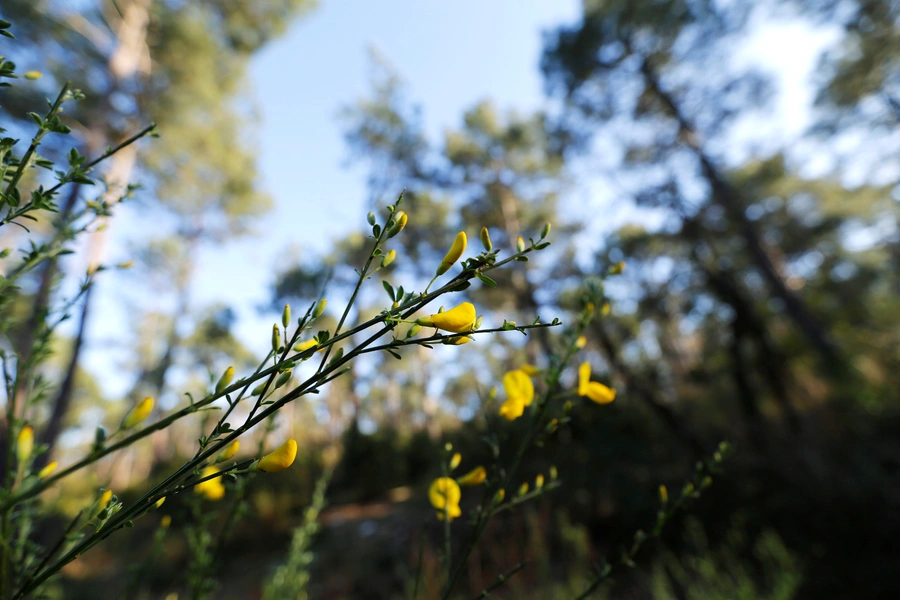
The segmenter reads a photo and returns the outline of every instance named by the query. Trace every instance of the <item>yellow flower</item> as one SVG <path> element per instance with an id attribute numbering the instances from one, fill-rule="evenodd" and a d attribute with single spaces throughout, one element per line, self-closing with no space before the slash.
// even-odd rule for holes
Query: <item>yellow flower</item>
<path id="1" fill-rule="evenodd" d="M 518 369 L 507 372 L 504 376 L 502 381 L 507 397 L 511 399 L 516 397 L 524 406 L 528 406 L 532 403 L 534 396 L 534 387 L 527 373 L 523 369 Z"/>
<path id="2" fill-rule="evenodd" d="M 381 263 L 381 267 L 384 268 L 388 266 L 393 263 L 396 257 L 396 250 L 391 249 L 387 254 L 383 256 Z"/>
<path id="3" fill-rule="evenodd" d="M 436 515 L 439 520 L 444 520 L 445 516 L 451 521 L 456 518 L 462 515 L 461 510 L 459 506 L 450 504 L 446 510 L 437 511 Z"/>
<path id="4" fill-rule="evenodd" d="M 616 394 L 615 390 L 601 383 L 590 381 L 590 363 L 585 362 L 580 365 L 579 370 L 578 395 L 586 397 L 599 404 L 606 404 L 614 401 Z"/>
<path id="5" fill-rule="evenodd" d="M 408 220 L 408 215 L 403 211 L 398 211 L 394 217 L 395 223 L 387 233 L 387 238 L 389 239 L 395 236 L 403 230 L 407 224 Z"/>
<path id="6" fill-rule="evenodd" d="M 34 447 L 34 431 L 32 426 L 28 425 L 21 429 L 17 437 L 16 450 L 16 456 L 19 463 L 24 463 L 30 458 Z"/>
<path id="7" fill-rule="evenodd" d="M 113 494 L 111 489 L 107 489 L 102 492 L 100 497 L 93 503 L 89 511 L 89 518 L 92 519 L 97 518 L 110 504 Z"/>
<path id="8" fill-rule="evenodd" d="M 301 342 L 296 345 L 293 350 L 296 352 L 302 352 L 318 345 L 318 340 L 314 338 L 305 342 Z"/>
<path id="9" fill-rule="evenodd" d="M 240 446 L 239 440 L 234 440 L 233 442 L 220 451 L 216 458 L 215 462 L 218 463 L 226 461 L 233 457 L 238 451 Z"/>
<path id="10" fill-rule="evenodd" d="M 476 486 L 480 484 L 485 480 L 487 475 L 486 470 L 483 466 L 479 466 L 474 469 L 457 480 L 457 483 L 462 486 Z"/>
<path id="11" fill-rule="evenodd" d="M 526 364 L 521 365 L 520 370 L 526 373 L 530 378 L 536 375 L 541 371 L 538 367 L 526 363 Z"/>
<path id="12" fill-rule="evenodd" d="M 462 458 L 460 453 L 455 453 L 451 458 L 449 465 L 450 470 L 452 470 L 459 466 Z"/>
<path id="13" fill-rule="evenodd" d="M 465 232 L 460 231 L 457 235 L 450 249 L 442 260 L 436 272 L 436 275 L 441 275 L 451 268 L 461 257 L 466 248 L 467 242 L 467 238 Z"/>
<path id="14" fill-rule="evenodd" d="M 281 445 L 281 446 L 271 453 L 259 460 L 254 467 L 255 470 L 269 473 L 281 471 L 291 466 L 296 457 L 297 451 L 297 442 L 293 439 L 289 439 Z"/>
<path id="15" fill-rule="evenodd" d="M 202 482 L 195 485 L 194 490 L 195 493 L 204 495 L 209 500 L 216 501 L 222 498 L 225 493 L 225 488 L 221 481 L 221 477 L 217 477 Z M 213 466 L 207 466 L 201 473 L 201 478 L 205 478 L 220 472 Z"/>
<path id="16" fill-rule="evenodd" d="M 521 398 L 511 397 L 502 404 L 499 409 L 498 414 L 511 421 L 523 415 L 525 406 Z"/>
<path id="17" fill-rule="evenodd" d="M 425 326 L 435 327 L 442 330 L 455 333 L 463 333 L 471 330 L 477 317 L 475 308 L 473 304 L 469 302 L 463 302 L 457 306 L 446 311 L 417 319 L 415 323 Z"/>
<path id="18" fill-rule="evenodd" d="M 535 487 L 536 489 L 540 489 L 543 487 L 544 483 L 544 477 L 541 473 L 536 476 L 535 483 Z"/>
<path id="19" fill-rule="evenodd" d="M 122 425 L 122 429 L 130 429 L 146 419 L 150 414 L 153 408 L 154 402 L 153 397 L 146 397 L 130 411 L 123 420 Z"/>
<path id="20" fill-rule="evenodd" d="M 57 461 L 51 461 L 44 467 L 38 472 L 38 478 L 42 479 L 50 476 L 56 469 L 58 465 Z"/>
<path id="21" fill-rule="evenodd" d="M 576 341 L 574 346 L 578 349 L 582 349 L 586 346 L 587 340 L 585 336 L 579 336 Z"/>
<path id="22" fill-rule="evenodd" d="M 217 394 L 221 393 L 225 389 L 226 389 L 231 382 L 234 376 L 234 370 L 233 366 L 229 366 L 224 372 L 216 385 L 215 392 Z"/>
<path id="23" fill-rule="evenodd" d="M 438 512 L 438 518 L 443 519 L 445 514 L 451 520 L 462 515 L 459 505 L 461 497 L 461 491 L 459 486 L 456 481 L 448 477 L 442 477 L 433 481 L 428 492 L 429 500 L 432 505 Z"/>

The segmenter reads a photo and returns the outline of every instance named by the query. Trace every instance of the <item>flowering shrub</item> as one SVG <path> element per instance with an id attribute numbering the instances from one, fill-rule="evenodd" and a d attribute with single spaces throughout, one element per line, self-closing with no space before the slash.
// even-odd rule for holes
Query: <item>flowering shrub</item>
<path id="1" fill-rule="evenodd" d="M 355 358 L 378 351 L 400 358 L 396 351 L 407 346 L 460 345 L 495 334 L 561 327 L 559 320 L 521 325 L 506 320 L 498 327 L 485 327 L 473 303 L 464 300 L 451 308 L 420 316 L 436 300 L 463 292 L 475 280 L 494 286 L 490 271 L 513 266 L 548 246 L 549 224 L 535 240 L 516 239 L 516 252 L 502 259 L 484 227 L 479 235 L 484 251 L 465 259 L 467 235 L 460 231 L 422 292 L 382 282 L 392 303 L 375 316 L 352 325 L 348 318 L 363 286 L 376 273 L 397 260 L 389 242 L 415 221 L 402 210 L 403 195 L 380 216 L 369 213 L 369 251 L 352 293 L 334 328 L 317 328 L 328 302 L 321 297 L 293 320 L 289 304 L 271 330 L 271 349 L 253 372 L 240 374 L 229 366 L 199 400 L 187 393 L 187 403 L 156 419 L 152 396 L 137 402 L 111 435 L 100 429 L 88 453 L 59 466 L 55 460 L 36 470 L 34 459 L 46 449 L 35 445 L 34 432 L 47 416 L 41 405 L 47 383 L 38 374 L 49 353 L 47 342 L 76 299 L 69 300 L 57 311 L 63 317 L 47 323 L 27 357 L 2 351 L 6 388 L 5 450 L 7 461 L 0 503 L 3 549 L 0 559 L 0 600 L 34 596 L 60 569 L 111 536 L 160 508 L 168 498 L 186 493 L 193 520 L 186 529 L 191 551 L 190 586 L 194 597 L 206 596 L 212 589 L 209 573 L 216 549 L 208 527 L 213 503 L 232 493 L 240 497 L 256 477 L 287 471 L 297 458 L 298 446 L 294 439 L 283 440 L 275 450 L 265 453 L 275 416 L 285 406 L 319 390 L 348 371 Z M 448 570 L 442 598 L 449 598 L 466 569 L 468 559 L 491 518 L 562 486 L 555 467 L 531 481 L 521 481 L 516 471 L 524 456 L 569 421 L 573 398 L 585 397 L 602 406 L 615 400 L 615 390 L 591 379 L 589 362 L 580 365 L 575 390 L 563 383 L 570 363 L 584 345 L 583 333 L 603 299 L 600 287 L 585 289 L 582 315 L 559 339 L 558 349 L 541 369 L 527 364 L 502 375 L 504 399 L 495 411 L 506 420 L 527 419 L 527 431 L 514 455 L 507 457 L 494 446 L 494 461 L 453 477 L 463 458 L 450 447 L 426 496 L 444 526 L 444 561 Z M 107 488 L 99 490 L 92 504 L 81 509 L 56 543 L 43 548 L 30 538 L 31 523 L 40 518 L 40 494 L 94 464 L 189 416 L 202 413 L 208 420 L 191 459 L 148 485 L 138 498 L 126 501 Z M 18 140 L 0 139 L 2 186 L 0 228 L 57 212 L 55 198 L 64 186 L 97 184 L 95 169 L 119 150 L 156 131 L 152 124 L 92 161 L 71 149 L 67 165 L 55 171 L 57 183 L 22 191 L 24 181 L 39 181 L 54 165 L 36 153 L 44 136 L 69 134 L 60 117 L 65 103 L 80 99 L 80 92 L 65 87 L 44 116 L 32 114 L 38 130 L 25 152 L 17 155 Z M 70 251 L 77 238 L 111 215 L 115 204 L 128 199 L 135 188 L 128 187 L 120 193 L 108 188 L 82 207 L 52 221 L 52 234 L 42 242 L 32 238 L 24 257 L 0 279 L 0 306 L 6 304 L 19 278 L 41 264 Z M 289 561 L 267 588 L 267 594 L 296 594 L 305 580 L 299 573 L 310 563 L 305 557 L 324 498 L 325 474 L 303 528 L 294 537 Z M 653 535 L 677 507 L 709 483 L 708 470 L 722 459 L 718 454 L 671 504 L 663 487 L 660 514 Z M 461 520 L 472 530 L 467 545 L 453 553 L 451 530 Z M 243 455 L 240 441 L 258 426 L 262 429 L 256 449 Z M 173 519 L 163 515 L 153 541 L 158 547 Z M 88 272 L 80 294 L 108 267 L 97 266 Z M 317 365 L 303 381 L 293 378 L 299 364 Z M 14 65 L 0 58 L 0 77 L 14 78 Z M 629 562 L 646 537 L 641 533 L 622 561 Z M 9 331 L 11 312 L 0 312 L 2 331 Z M 468 497 L 478 502 L 467 516 L 463 508 Z M 612 564 L 597 573 L 597 582 L 610 573 Z M 432 286 L 444 275 L 446 280 L 431 292 Z M 497 579 L 500 586 L 514 571 Z M 240 514 L 229 515 L 229 527 Z"/>

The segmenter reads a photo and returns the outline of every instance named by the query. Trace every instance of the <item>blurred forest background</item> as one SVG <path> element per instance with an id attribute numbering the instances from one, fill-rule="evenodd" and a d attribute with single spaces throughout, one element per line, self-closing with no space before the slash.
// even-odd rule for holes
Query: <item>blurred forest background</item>
<path id="1" fill-rule="evenodd" d="M 573 598 L 588 578 L 590 566 L 654 521 L 658 483 L 679 487 L 697 460 L 728 439 L 737 450 L 710 491 L 598 597 L 709 600 L 723 598 L 900 598 L 900 75 L 900 4 L 894 0 L 787 0 L 758 3 L 694 0 L 584 0 L 577 19 L 544 27 L 540 68 L 547 100 L 537 113 L 476 99 L 440 137 L 427 131 L 415 90 L 383 55 L 373 54 L 370 92 L 336 107 L 352 163 L 367 174 L 366 210 L 385 205 L 405 189 L 410 223 L 390 275 L 394 281 L 426 282 L 459 228 L 474 236 L 487 225 L 497 246 L 508 247 L 553 222 L 552 248 L 520 268 L 502 272 L 501 287 L 468 292 L 490 321 L 562 318 L 577 310 L 578 284 L 624 260 L 626 272 L 607 287 L 612 313 L 591 325 L 587 346 L 594 368 L 620 392 L 610 407 L 577 405 L 574 422 L 524 467 L 526 476 L 559 464 L 562 490 L 495 525 L 474 557 L 461 597 L 473 596 L 524 557 L 530 564 L 496 595 L 502 598 Z M 19 39 L 2 53 L 45 77 L 1 94 L 0 110 L 11 131 L 28 132 L 27 113 L 69 79 L 88 95 L 67 118 L 85 155 L 92 156 L 153 119 L 162 137 L 116 155 L 106 175 L 144 185 L 122 220 L 85 240 L 78 253 L 36 272 L 15 303 L 25 325 L 5 334 L 17 348 L 27 349 L 34 321 L 44 318 L 53 281 L 72 287 L 90 262 L 126 253 L 136 265 L 99 283 L 123 291 L 124 326 L 110 327 L 91 287 L 65 336 L 54 341 L 56 393 L 39 438 L 63 464 L 89 447 L 97 424 L 114 426 L 137 397 L 158 396 L 165 412 L 233 363 L 240 373 L 252 367 L 271 327 L 263 325 L 249 341 L 227 290 L 244 286 L 241 269 L 268 272 L 267 301 L 252 309 L 269 324 L 287 302 L 304 307 L 325 289 L 331 306 L 348 296 L 354 269 L 366 256 L 363 212 L 327 249 L 304 247 L 305 224 L 294 225 L 298 247 L 272 254 L 263 264 L 238 261 L 217 267 L 223 292 L 218 302 L 197 302 L 198 255 L 228 256 L 228 244 L 267 237 L 259 218 L 293 199 L 269 197 L 260 179 L 256 129 L 261 121 L 291 120 L 292 114 L 259 114 L 247 71 L 260 50 L 321 9 L 306 0 L 3 0 L 0 11 Z M 283 559 L 328 457 L 338 457 L 314 544 L 308 591 L 311 598 L 408 598 L 421 541 L 425 581 L 438 570 L 438 530 L 423 491 L 438 471 L 440 447 L 451 440 L 469 469 L 490 454 L 480 436 L 497 415 L 483 413 L 479 399 L 505 369 L 546 360 L 548 341 L 543 331 L 528 337 L 498 337 L 451 354 L 418 350 L 406 360 L 371 358 L 313 400 L 289 406 L 279 424 L 302 445 L 296 466 L 251 491 L 251 505 L 204 573 L 214 581 L 214 598 L 253 598 Z M 176 500 L 163 553 L 142 554 L 155 524 L 140 523 L 65 569 L 55 591 L 63 598 L 163 597 L 183 589 L 195 566 L 179 524 L 189 517 Z M 809 81 L 808 127 L 786 139 L 778 130 L 793 117 L 778 113 L 777 63 L 761 67 L 738 59 L 747 40 L 781 17 L 830 34 Z M 132 496 L 191 451 L 200 430 L 196 421 L 160 433 L 45 499 L 59 526 L 106 480 L 120 496 Z M 106 368 L 84 362 L 87 343 L 108 347 Z M 361 315 L 384 308 L 385 297 L 364 294 Z M 61 205 L 65 212 L 84 200 L 77 185 Z M 106 239 L 124 226 L 125 250 Z M 5 228 L 1 246 L 15 246 L 16 231 Z M 590 200 L 601 187 L 608 203 Z"/>

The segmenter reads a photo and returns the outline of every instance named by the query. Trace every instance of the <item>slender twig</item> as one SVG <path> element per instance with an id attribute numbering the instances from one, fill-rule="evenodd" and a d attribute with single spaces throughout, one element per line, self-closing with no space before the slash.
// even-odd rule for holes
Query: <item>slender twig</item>
<path id="1" fill-rule="evenodd" d="M 489 596 L 491 592 L 499 588 L 507 583 L 509 579 L 523 569 L 526 565 L 528 561 L 523 561 L 504 574 L 499 575 L 497 580 L 493 584 L 486 588 L 477 596 L 472 600 L 480 600 Z"/>

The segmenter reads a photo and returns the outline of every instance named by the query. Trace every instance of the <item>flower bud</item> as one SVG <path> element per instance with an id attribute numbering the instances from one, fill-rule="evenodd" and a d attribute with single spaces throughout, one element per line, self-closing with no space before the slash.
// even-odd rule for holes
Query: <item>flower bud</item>
<path id="1" fill-rule="evenodd" d="M 457 452 L 451 458 L 449 463 L 449 467 L 451 471 L 458 467 L 461 462 L 461 454 Z"/>
<path id="2" fill-rule="evenodd" d="M 505 490 L 502 488 L 498 489 L 493 498 L 493 504 L 496 505 L 502 503 L 505 497 Z"/>
<path id="3" fill-rule="evenodd" d="M 288 439 L 284 444 L 268 455 L 257 461 L 252 468 L 254 470 L 268 473 L 281 471 L 289 467 L 294 462 L 297 452 L 297 445 L 296 441 L 292 439 Z"/>
<path id="4" fill-rule="evenodd" d="M 578 349 L 582 349 L 586 346 L 587 340 L 585 336 L 580 336 L 576 339 L 575 346 Z"/>
<path id="5" fill-rule="evenodd" d="M 165 495 L 158 500 L 153 504 L 152 510 L 158 509 L 159 507 L 163 505 L 166 499 Z"/>
<path id="6" fill-rule="evenodd" d="M 28 80 L 36 80 L 42 78 L 42 71 L 32 70 L 24 73 L 24 78 Z"/>
<path id="7" fill-rule="evenodd" d="M 620 261 L 612 266 L 608 272 L 612 275 L 616 275 L 620 274 L 624 271 L 625 265 L 625 261 Z"/>
<path id="8" fill-rule="evenodd" d="M 286 303 L 283 310 L 282 317 L 282 325 L 286 330 L 290 322 L 291 316 L 291 308 L 289 303 Z"/>
<path id="9" fill-rule="evenodd" d="M 551 481 L 555 481 L 558 477 L 558 471 L 556 467 L 552 465 L 549 469 L 549 473 Z"/>
<path id="10" fill-rule="evenodd" d="M 451 247 L 441 262 L 436 272 L 436 275 L 441 275 L 448 271 L 461 257 L 466 248 L 467 240 L 465 232 L 460 231 L 457 235 Z"/>
<path id="11" fill-rule="evenodd" d="M 327 300 L 322 297 L 316 305 L 312 313 L 312 318 L 318 318 L 323 314 L 325 309 L 327 305 Z"/>
<path id="12" fill-rule="evenodd" d="M 37 475 L 39 479 L 43 479 L 50 476 L 56 469 L 58 465 L 57 461 L 51 461 L 44 467 L 39 471 Z"/>
<path id="13" fill-rule="evenodd" d="M 146 397 L 130 411 L 123 420 L 122 425 L 122 429 L 130 429 L 146 419 L 152 411 L 154 402 L 152 397 Z"/>
<path id="14" fill-rule="evenodd" d="M 172 519 L 170 515 L 165 515 L 161 518 L 160 523 L 160 527 L 163 529 L 167 529 L 171 524 Z"/>
<path id="15" fill-rule="evenodd" d="M 275 389 L 279 388 L 286 384 L 290 379 L 292 375 L 292 370 L 287 370 L 280 375 L 277 379 L 275 383 Z"/>
<path id="16" fill-rule="evenodd" d="M 273 353 L 277 354 L 281 347 L 281 336 L 280 329 L 277 323 L 273 324 L 273 328 L 271 341 Z"/>
<path id="17" fill-rule="evenodd" d="M 422 325 L 415 323 L 408 329 L 405 337 L 408 339 L 418 334 L 422 330 Z"/>
<path id="18" fill-rule="evenodd" d="M 32 426 L 27 425 L 20 430 L 17 438 L 16 449 L 16 455 L 17 461 L 21 464 L 29 460 L 33 451 L 34 445 L 34 431 Z"/>
<path id="19" fill-rule="evenodd" d="M 486 479 L 487 475 L 486 469 L 483 466 L 479 466 L 457 480 L 457 483 L 462 486 L 475 486 L 480 484 Z"/>
<path id="20" fill-rule="evenodd" d="M 520 487 L 518 491 L 518 496 L 523 496 L 528 493 L 529 489 L 529 485 L 528 482 L 523 482 Z"/>
<path id="21" fill-rule="evenodd" d="M 384 255 L 381 261 L 381 268 L 384 268 L 388 266 L 395 260 L 396 256 L 396 250 L 391 250 L 385 255 Z"/>
<path id="22" fill-rule="evenodd" d="M 489 252 L 492 250 L 492 243 L 490 238 L 488 229 L 486 227 L 482 227 L 480 234 L 480 239 L 485 250 Z"/>
<path id="23" fill-rule="evenodd" d="M 407 223 L 408 219 L 407 214 L 403 211 L 398 211 L 394 216 L 394 224 L 387 233 L 387 238 L 389 239 L 395 236 L 401 232 L 405 227 Z"/>
<path id="24" fill-rule="evenodd" d="M 375 215 L 374 212 L 370 211 L 367 214 L 367 221 L 370 226 L 374 226 L 376 221 Z"/>
<path id="25" fill-rule="evenodd" d="M 543 488 L 544 482 L 544 477 L 542 474 L 538 474 L 535 479 L 535 489 L 539 490 Z"/>
<path id="26" fill-rule="evenodd" d="M 549 234 L 551 230 L 551 225 L 548 221 L 544 226 L 541 232 L 540 237 L 541 240 L 545 239 Z"/>
<path id="27" fill-rule="evenodd" d="M 224 372 L 217 383 L 215 388 L 215 392 L 217 395 L 226 389 L 231 382 L 234 376 L 234 370 L 233 366 L 229 366 Z"/>
<path id="28" fill-rule="evenodd" d="M 251 396 L 256 396 L 262 394 L 263 390 L 264 390 L 266 385 L 265 382 L 263 382 L 252 389 L 251 394 Z"/>
<path id="29" fill-rule="evenodd" d="M 661 504 L 666 505 L 668 504 L 668 494 L 667 489 L 665 485 L 659 485 L 659 496 Z"/>
<path id="30" fill-rule="evenodd" d="M 219 452 L 215 459 L 215 463 L 218 463 L 226 461 L 233 457 L 238 451 L 240 446 L 239 440 L 235 440 Z"/>

